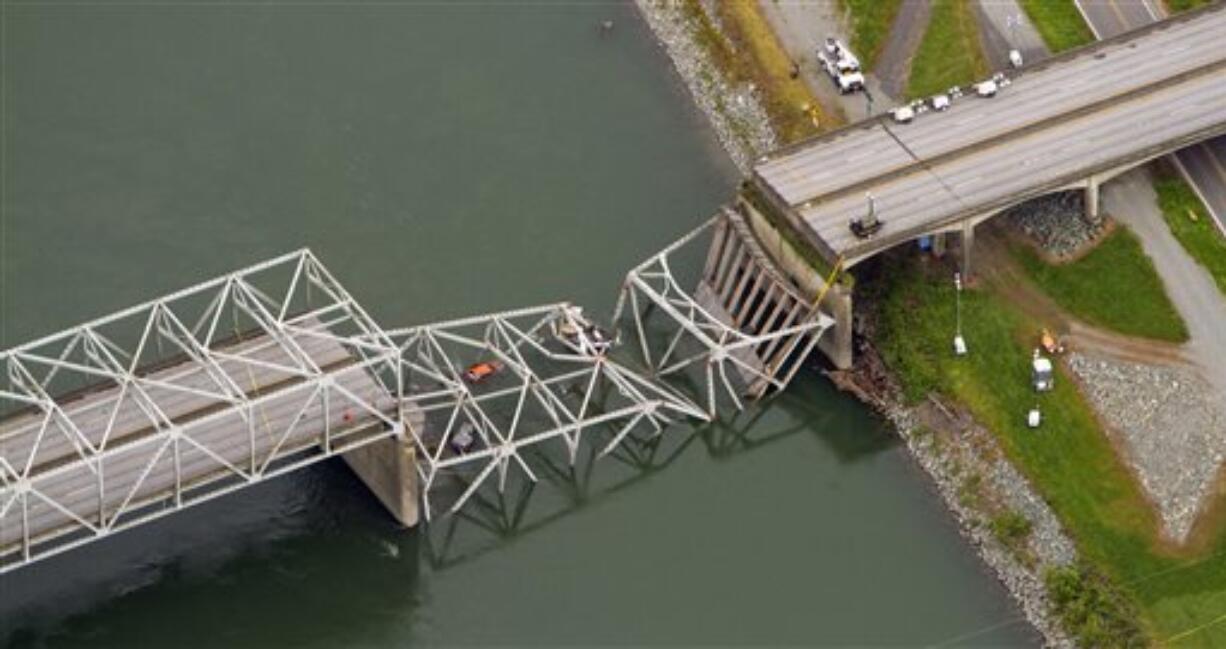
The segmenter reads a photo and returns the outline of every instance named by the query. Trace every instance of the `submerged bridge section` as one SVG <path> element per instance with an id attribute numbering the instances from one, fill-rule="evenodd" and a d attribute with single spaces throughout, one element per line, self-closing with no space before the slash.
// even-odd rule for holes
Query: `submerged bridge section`
<path id="1" fill-rule="evenodd" d="M 723 213 L 628 273 L 611 331 L 602 330 L 577 307 L 561 303 L 401 329 L 382 329 L 308 249 L 297 251 L 0 353 L 0 573 L 13 569 L 340 454 L 402 524 L 416 524 L 420 503 L 426 516 L 459 510 L 482 489 L 503 489 L 512 471 L 537 481 L 530 452 L 557 454 L 574 465 L 580 445 L 593 444 L 607 455 L 628 439 L 650 439 L 680 420 L 710 421 L 722 404 L 734 405 L 786 386 L 832 322 L 770 266 L 753 237 L 730 213 Z M 475 377 L 470 369 L 482 363 L 493 373 Z"/>
<path id="2" fill-rule="evenodd" d="M 923 235 L 956 232 L 963 234 L 967 265 L 975 225 L 1009 207 L 1052 191 L 1085 188 L 1089 215 L 1097 217 L 1098 185 L 1112 176 L 1183 147 L 1226 132 L 1226 5 L 1216 4 L 1049 59 L 1020 70 L 994 98 L 979 98 L 971 91 L 943 112 L 929 111 L 902 125 L 887 115 L 847 127 L 776 152 L 756 164 L 753 180 L 758 187 L 832 265 L 841 258 L 848 267 L 891 247 Z M 851 233 L 848 222 L 868 212 L 868 193 L 884 226 L 872 237 L 860 238 Z"/>

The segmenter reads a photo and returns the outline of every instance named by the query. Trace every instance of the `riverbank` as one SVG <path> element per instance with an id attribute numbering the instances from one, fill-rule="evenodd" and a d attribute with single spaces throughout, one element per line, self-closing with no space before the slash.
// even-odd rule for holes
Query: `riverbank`
<path id="1" fill-rule="evenodd" d="M 770 124 L 770 120 L 762 101 L 750 84 L 736 84 L 712 57 L 710 47 L 703 43 L 720 37 L 709 20 L 698 21 L 682 2 L 653 2 L 649 0 L 636 0 L 638 11 L 664 48 L 697 107 L 706 117 L 722 146 L 742 174 L 748 174 L 755 158 L 779 146 L 779 138 Z"/>
<path id="2" fill-rule="evenodd" d="M 1004 455 L 993 436 L 964 411 L 956 410 L 934 399 L 915 406 L 907 406 L 896 378 L 870 344 L 862 344 L 857 369 L 846 373 L 829 373 L 837 385 L 857 395 L 891 421 L 918 464 L 931 476 L 936 491 L 958 523 L 959 529 L 1022 608 L 1028 622 L 1040 632 L 1049 646 L 1074 646 L 1054 616 L 1044 577 L 1046 570 L 1073 565 L 1077 552 L 1052 511 Z M 699 108 L 707 115 L 725 149 L 743 171 L 748 172 L 752 159 L 774 146 L 774 139 L 741 137 L 748 127 L 743 120 L 766 118 L 761 108 L 729 113 L 729 87 L 694 36 L 703 26 L 690 23 L 677 5 L 637 1 L 640 11 L 664 46 Z M 732 95 L 740 106 L 756 102 L 752 92 Z M 1008 522 L 1020 520 L 1025 533 L 1020 533 Z M 757 131 L 770 130 L 765 122 L 758 122 Z M 871 339 L 872 331 L 861 337 Z"/>

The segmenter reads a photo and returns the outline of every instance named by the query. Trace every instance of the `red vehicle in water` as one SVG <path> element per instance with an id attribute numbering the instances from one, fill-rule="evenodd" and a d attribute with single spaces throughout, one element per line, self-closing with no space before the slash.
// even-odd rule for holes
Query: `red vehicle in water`
<path id="1" fill-rule="evenodd" d="M 482 382 L 502 369 L 502 363 L 495 361 L 481 362 L 470 365 L 464 373 L 463 378 L 468 382 L 474 384 Z"/>

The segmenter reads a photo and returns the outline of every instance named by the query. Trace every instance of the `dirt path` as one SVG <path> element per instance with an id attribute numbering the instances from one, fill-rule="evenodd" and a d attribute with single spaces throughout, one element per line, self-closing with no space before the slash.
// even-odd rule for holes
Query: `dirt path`
<path id="1" fill-rule="evenodd" d="M 991 283 L 994 288 L 1030 316 L 1048 325 L 1063 338 L 1070 349 L 1127 362 L 1171 366 L 1188 366 L 1192 364 L 1183 346 L 1161 341 L 1126 336 L 1089 325 L 1070 315 L 1031 282 L 1009 253 L 1007 236 L 999 226 L 988 226 L 977 242 L 976 252 L 985 263 L 981 263 L 981 280 Z"/>
<path id="2" fill-rule="evenodd" d="M 882 90 L 892 97 L 899 100 L 905 96 L 912 60 L 919 46 L 929 21 L 931 6 L 929 0 L 903 0 L 875 68 L 874 72 L 880 80 Z"/>

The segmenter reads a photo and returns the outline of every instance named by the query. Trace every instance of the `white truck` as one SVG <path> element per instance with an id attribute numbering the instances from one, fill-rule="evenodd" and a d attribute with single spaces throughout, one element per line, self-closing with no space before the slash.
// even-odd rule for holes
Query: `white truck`
<path id="1" fill-rule="evenodd" d="M 840 41 L 830 36 L 826 41 L 825 46 L 818 49 L 818 58 L 825 70 L 842 94 L 846 94 L 860 90 L 864 88 L 864 77 L 857 57 Z"/>

